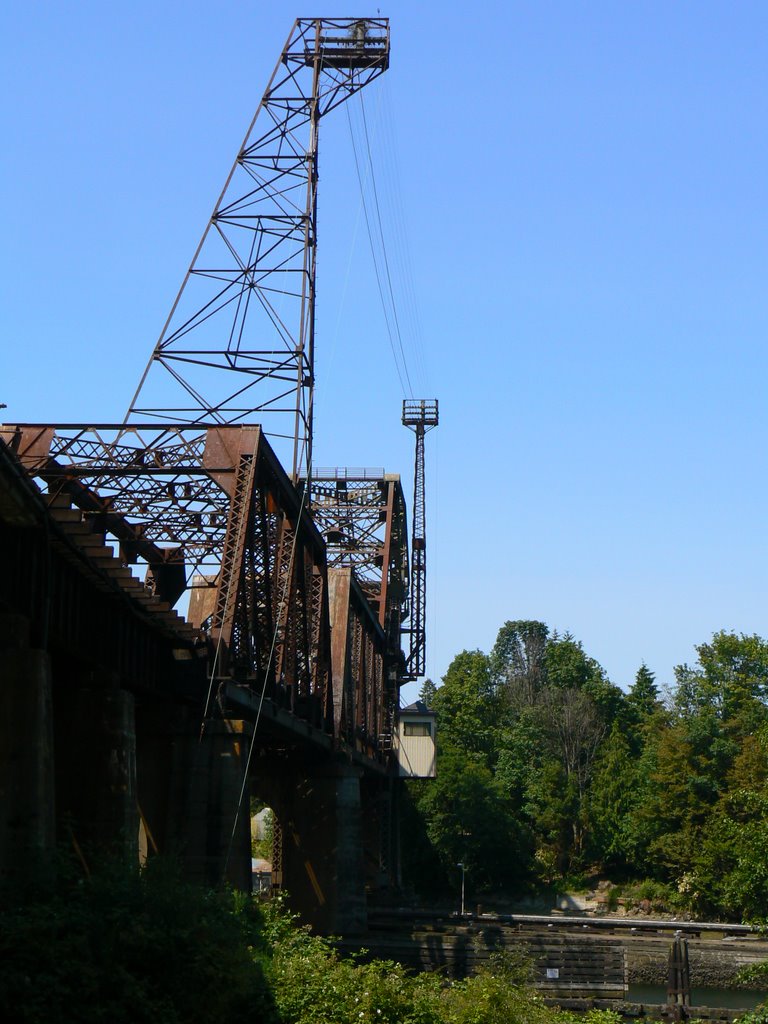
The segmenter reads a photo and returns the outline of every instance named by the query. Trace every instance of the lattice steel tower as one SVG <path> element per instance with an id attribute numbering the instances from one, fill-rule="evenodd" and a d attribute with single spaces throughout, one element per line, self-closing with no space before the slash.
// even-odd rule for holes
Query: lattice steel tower
<path id="1" fill-rule="evenodd" d="M 403 632 L 410 632 L 410 652 L 407 662 L 408 675 L 414 679 L 424 675 L 425 669 L 426 634 L 426 523 L 424 445 L 426 432 L 438 425 L 438 401 L 406 399 L 403 403 L 402 423 L 415 432 L 416 442 L 411 550 L 411 584 L 410 629 Z"/>
<path id="2" fill-rule="evenodd" d="M 319 119 L 385 71 L 389 63 L 389 23 L 387 18 L 299 18 L 294 25 L 219 198 L 128 410 L 127 421 L 232 424 L 265 416 L 268 436 L 293 441 L 292 474 L 295 482 L 311 468 L 314 368 L 315 286 Z"/>

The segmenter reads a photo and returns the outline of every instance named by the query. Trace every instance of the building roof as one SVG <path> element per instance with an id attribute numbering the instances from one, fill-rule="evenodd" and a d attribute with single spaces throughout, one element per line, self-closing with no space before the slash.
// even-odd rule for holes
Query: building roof
<path id="1" fill-rule="evenodd" d="M 429 708 L 422 700 L 416 700 L 416 701 L 401 709 L 401 714 L 406 713 L 411 714 L 434 715 L 435 712 Z"/>

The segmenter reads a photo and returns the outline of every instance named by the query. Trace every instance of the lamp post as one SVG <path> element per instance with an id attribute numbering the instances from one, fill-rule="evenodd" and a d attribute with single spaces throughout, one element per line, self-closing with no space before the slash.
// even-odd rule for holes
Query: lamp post
<path id="1" fill-rule="evenodd" d="M 465 911 L 465 864 L 460 861 L 457 865 L 461 870 L 462 874 L 461 877 L 461 905 L 460 916 L 463 918 Z"/>

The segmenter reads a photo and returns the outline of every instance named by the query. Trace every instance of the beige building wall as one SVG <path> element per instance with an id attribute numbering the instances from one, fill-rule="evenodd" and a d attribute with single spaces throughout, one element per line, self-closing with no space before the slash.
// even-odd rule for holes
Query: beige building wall
<path id="1" fill-rule="evenodd" d="M 402 712 L 398 726 L 397 743 L 396 747 L 399 766 L 400 777 L 432 778 L 436 776 L 435 715 L 408 715 Z"/>

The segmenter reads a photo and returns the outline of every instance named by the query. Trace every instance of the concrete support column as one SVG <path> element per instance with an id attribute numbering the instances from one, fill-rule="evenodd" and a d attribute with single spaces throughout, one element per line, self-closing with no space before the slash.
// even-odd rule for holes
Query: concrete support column
<path id="1" fill-rule="evenodd" d="M 249 722 L 234 720 L 207 722 L 202 738 L 190 732 L 176 736 L 173 743 L 173 758 L 167 839 L 167 848 L 181 859 L 188 877 L 205 885 L 216 886 L 225 880 L 238 889 L 251 891 L 250 794 L 248 785 L 242 788 L 252 728 Z"/>
<path id="2" fill-rule="evenodd" d="M 274 807 L 282 828 L 283 844 L 282 857 L 283 883 L 290 896 L 292 907 L 319 932 L 349 935 L 364 932 L 367 926 L 360 783 L 360 772 L 350 767 L 305 765 L 302 770 L 295 770 L 282 780 L 280 797 Z"/>
<path id="3" fill-rule="evenodd" d="M 336 912 L 332 930 L 345 935 L 367 931 L 367 903 L 366 899 L 363 842 L 363 829 L 360 780 L 360 772 L 352 769 L 340 769 L 336 781 L 336 873 L 337 889 Z"/>
<path id="4" fill-rule="evenodd" d="M 399 793 L 400 780 L 390 777 L 374 777 L 362 781 L 362 817 L 364 832 L 364 845 L 366 853 L 366 882 L 369 890 L 380 891 L 399 887 L 399 809 L 397 801 Z"/>
<path id="5" fill-rule="evenodd" d="M 0 620 L 0 876 L 1 880 L 21 879 L 42 868 L 55 843 L 55 809 L 53 759 L 53 727 L 51 696 L 51 670 L 48 654 L 39 650 L 30 650 L 26 645 L 27 621 L 18 616 L 2 616 Z"/>
<path id="6" fill-rule="evenodd" d="M 136 704 L 136 746 L 137 804 L 142 822 L 139 854 L 141 861 L 155 854 L 168 852 L 170 800 L 174 737 L 183 732 L 184 713 L 169 702 L 145 701 Z"/>
<path id="7" fill-rule="evenodd" d="M 106 855 L 124 857 L 128 863 L 136 863 L 138 859 L 138 816 L 136 786 L 136 745 L 134 699 L 132 694 L 120 688 L 112 677 L 94 674 L 61 696 L 56 709 L 56 767 L 58 818 L 63 835 L 79 845 L 86 857 Z"/>
<path id="8" fill-rule="evenodd" d="M 399 778 L 391 778 L 390 783 L 390 794 L 391 806 L 390 810 L 391 820 L 391 843 L 390 852 L 391 856 L 390 883 L 398 890 L 402 888 L 402 856 L 400 824 L 401 820 L 401 806 L 404 782 Z"/>

